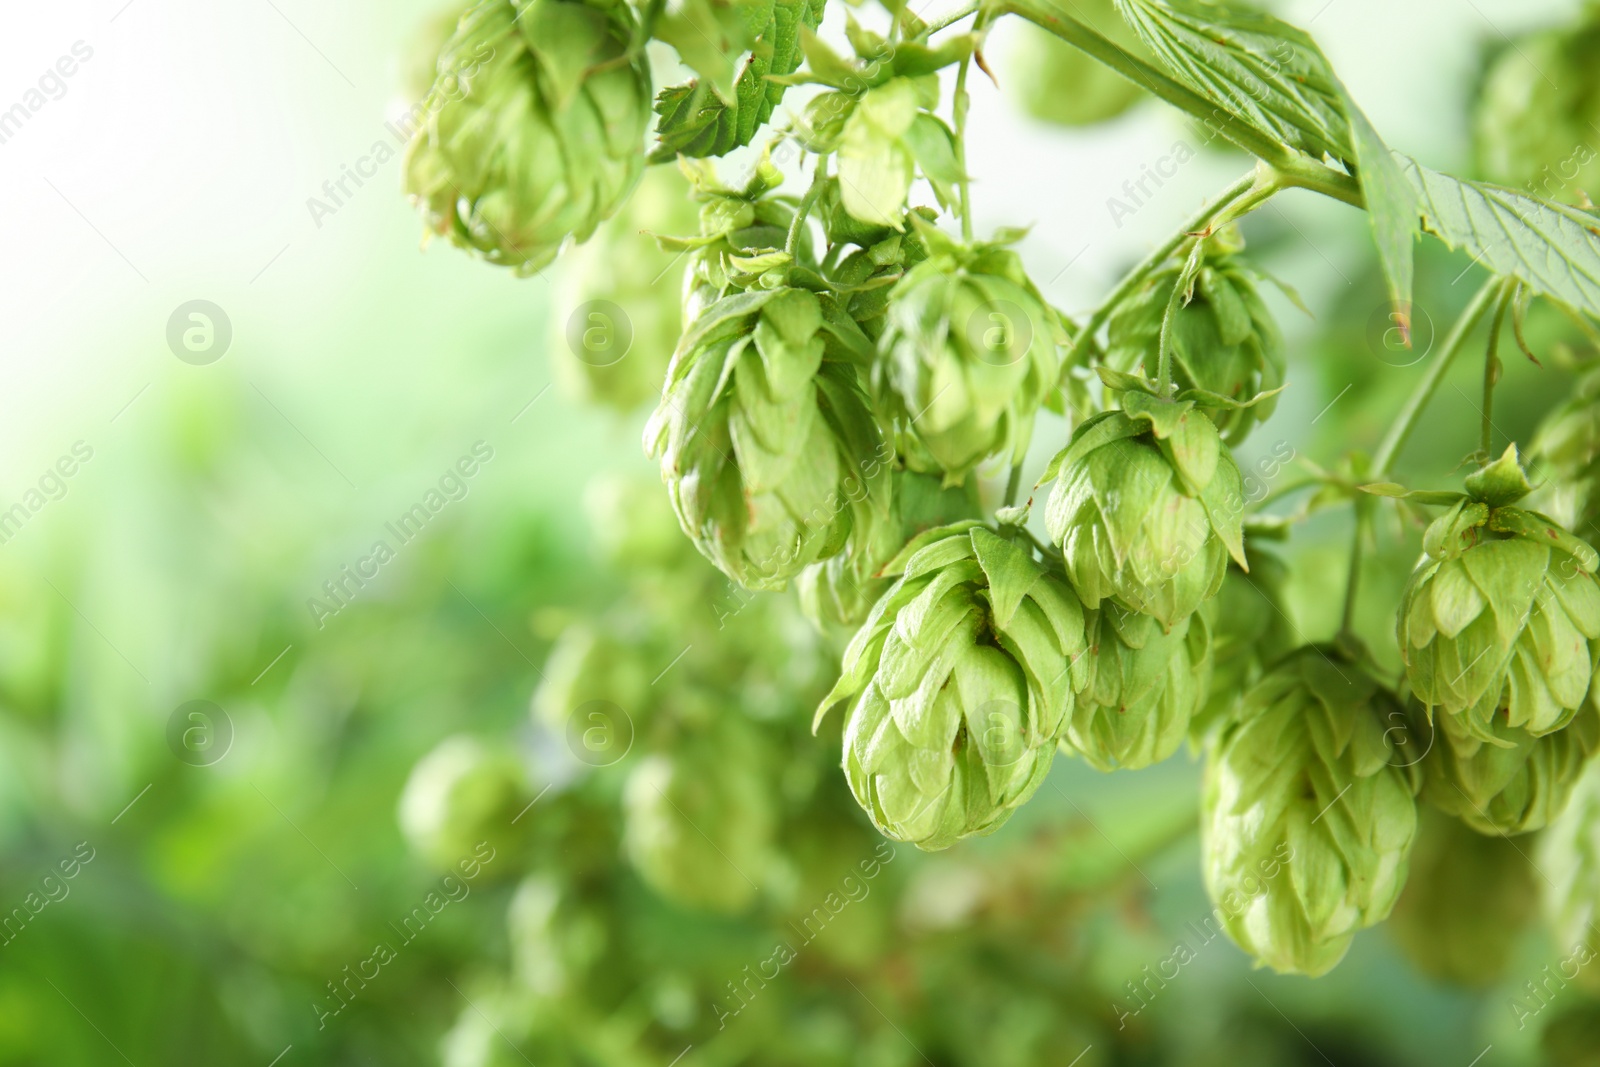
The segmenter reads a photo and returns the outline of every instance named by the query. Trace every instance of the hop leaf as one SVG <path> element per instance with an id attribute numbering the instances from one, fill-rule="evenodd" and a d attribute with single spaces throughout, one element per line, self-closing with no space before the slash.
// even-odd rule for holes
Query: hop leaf
<path id="1" fill-rule="evenodd" d="M 878 602 L 846 650 L 841 678 L 819 707 L 818 722 L 837 702 L 855 696 L 844 727 L 844 767 L 853 795 L 884 834 L 932 850 L 945 848 L 959 839 L 996 830 L 1038 788 L 1053 759 L 1056 737 L 1072 706 L 1072 693 L 1086 682 L 1084 618 L 1078 602 L 1066 586 L 1045 573 L 1022 548 L 971 522 L 924 533 L 889 568 L 901 577 Z"/>
<path id="2" fill-rule="evenodd" d="M 1206 883 L 1232 937 L 1262 963 L 1282 973 L 1324 974 L 1343 957 L 1355 933 L 1385 919 L 1402 889 L 1417 821 L 1412 774 L 1393 763 L 1395 751 L 1385 731 L 1393 699 L 1355 665 L 1332 661 L 1319 649 L 1305 647 L 1279 663 L 1244 697 L 1237 722 L 1223 732 L 1207 764 L 1202 803 L 1202 842 Z"/>
<path id="3" fill-rule="evenodd" d="M 1151 616 L 1132 613 L 1111 602 L 1100 610 L 1088 612 L 1089 684 L 1077 697 L 1062 742 L 1099 770 L 1138 769 L 1162 761 L 1175 752 L 1187 734 L 1191 720 L 1209 690 L 1212 659 L 1210 625 L 1204 614 L 1192 614 L 1167 631 Z"/>
<path id="4" fill-rule="evenodd" d="M 942 471 L 949 482 L 957 485 L 984 459 L 1003 452 L 1017 459 L 1029 440 L 1034 415 L 1053 390 L 1061 368 L 1052 315 L 1027 278 L 1015 253 L 993 245 L 959 248 L 930 228 L 921 231 L 932 255 L 908 270 L 890 293 L 885 327 L 879 338 L 874 390 L 896 413 L 913 447 L 907 450 L 922 468 Z"/>
<path id="5" fill-rule="evenodd" d="M 778 589 L 809 564 L 871 541 L 877 523 L 888 521 L 891 495 L 889 460 L 893 458 L 850 365 L 866 341 L 829 299 L 801 289 L 781 288 L 727 296 L 706 308 L 686 333 L 675 356 L 663 397 L 645 432 L 646 452 L 658 459 L 682 528 L 701 552 L 733 580 L 751 589 Z"/>
<path id="6" fill-rule="evenodd" d="M 1459 720 L 1458 734 L 1501 745 L 1506 727 L 1540 738 L 1568 724 L 1588 693 L 1600 636 L 1600 590 L 1593 576 L 1593 551 L 1535 514 L 1508 506 L 1492 508 L 1482 502 L 1464 501 L 1453 506 L 1429 527 L 1424 542 L 1428 557 L 1410 578 L 1399 613 L 1398 638 L 1411 687 L 1420 700 Z M 1498 492 L 1499 472 L 1477 485 L 1479 492 Z"/>
<path id="7" fill-rule="evenodd" d="M 1067 575 L 1086 606 L 1093 607 L 1112 597 L 1129 609 L 1156 617 L 1168 629 L 1178 624 L 1221 588 L 1230 555 L 1242 565 L 1242 478 L 1211 422 L 1185 405 L 1162 405 L 1171 408 L 1169 423 L 1156 428 L 1123 412 L 1107 412 L 1080 425 L 1067 448 L 1050 465 L 1056 481 L 1047 502 L 1046 521 L 1051 538 L 1062 546 Z"/>
<path id="8" fill-rule="evenodd" d="M 428 117 L 408 146 L 405 183 L 432 230 L 496 263 L 529 275 L 550 262 L 569 235 L 582 242 L 623 204 L 643 169 L 642 141 L 650 118 L 648 64 L 643 54 L 630 51 L 635 22 L 627 5 L 613 0 L 486 0 L 466 13 L 439 57 L 439 79 L 426 102 Z"/>
<path id="9" fill-rule="evenodd" d="M 1249 400 L 1281 388 L 1285 371 L 1282 335 L 1257 291 L 1255 278 L 1236 255 L 1226 253 L 1209 255 L 1193 280 L 1193 297 L 1179 307 L 1171 325 L 1172 373 L 1179 390 L 1201 390 L 1200 402 L 1228 444 L 1238 444 L 1275 409 L 1276 397 L 1270 394 L 1250 405 Z M 1177 262 L 1153 274 L 1143 287 L 1116 308 L 1108 324 L 1107 364 L 1128 372 L 1138 368 L 1153 379 L 1158 369 L 1162 323 L 1174 286 L 1183 281 L 1183 266 Z M 1233 402 L 1233 406 L 1207 405 L 1206 396 Z"/>

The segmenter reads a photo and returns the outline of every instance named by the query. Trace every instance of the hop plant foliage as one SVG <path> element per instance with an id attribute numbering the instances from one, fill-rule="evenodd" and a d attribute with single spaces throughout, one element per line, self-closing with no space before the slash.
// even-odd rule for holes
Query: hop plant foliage
<path id="1" fill-rule="evenodd" d="M 1021 547 L 971 522 L 931 531 L 912 541 L 899 561 L 885 570 L 899 578 L 878 602 L 846 651 L 841 678 L 819 707 L 818 720 L 840 701 L 855 697 L 845 724 L 845 771 L 853 794 L 885 835 L 930 849 L 945 848 L 964 837 L 991 832 L 1038 788 L 1054 757 L 1056 737 L 1086 674 L 1084 612 L 1068 587 L 1042 570 Z"/>
<path id="2" fill-rule="evenodd" d="M 1408 857 L 1417 829 L 1415 774 L 1399 765 L 1389 734 L 1393 701 L 1360 667 L 1310 647 L 1295 652 L 1275 666 L 1246 695 L 1235 723 L 1223 732 L 1207 762 L 1201 822 L 1206 883 L 1232 937 L 1260 961 L 1282 973 L 1324 974 L 1343 958 L 1355 933 L 1387 918 L 1405 882 Z"/>
<path id="3" fill-rule="evenodd" d="M 643 170 L 643 141 L 650 114 L 648 62 L 633 44 L 634 18 L 622 0 L 486 0 L 469 9 L 441 51 L 426 122 L 409 145 L 405 166 L 406 185 L 431 230 L 497 264 L 532 274 L 550 262 L 568 237 L 584 241 L 625 202 Z"/>

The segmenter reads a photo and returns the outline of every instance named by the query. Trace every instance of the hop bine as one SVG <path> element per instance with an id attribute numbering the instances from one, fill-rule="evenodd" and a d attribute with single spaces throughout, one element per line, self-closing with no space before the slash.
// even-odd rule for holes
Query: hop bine
<path id="1" fill-rule="evenodd" d="M 644 167 L 644 135 L 651 116 L 649 67 L 643 53 L 631 49 L 635 26 L 629 7 L 620 0 L 485 0 L 467 11 L 439 55 L 438 78 L 425 104 L 429 114 L 407 149 L 406 185 L 432 230 L 493 262 L 530 275 L 550 262 L 568 236 L 582 242 L 623 205 Z"/>
<path id="2" fill-rule="evenodd" d="M 1387 733 L 1398 704 L 1356 665 L 1336 659 L 1339 653 L 1306 647 L 1281 660 L 1243 698 L 1236 722 L 1223 730 L 1207 762 L 1202 799 L 1202 849 L 1207 886 L 1232 937 L 1261 962 L 1281 973 L 1326 974 L 1343 957 L 1355 933 L 1385 919 L 1401 891 L 1417 823 L 1414 771 L 1395 765 L 1396 752 Z"/>
<path id="3" fill-rule="evenodd" d="M 995 831 L 1040 785 L 1052 762 L 1057 736 L 1072 707 L 1073 693 L 1088 681 L 1083 611 L 1069 588 L 1039 567 L 1024 549 L 971 521 L 924 533 L 885 569 L 899 579 L 879 600 L 846 651 L 840 679 L 818 708 L 817 723 L 838 702 L 854 696 L 844 727 L 844 769 L 853 794 L 883 834 L 931 850 L 946 848 L 961 838 Z"/>
<path id="4" fill-rule="evenodd" d="M 1061 365 L 1054 316 L 1025 275 L 1019 257 L 997 244 L 960 245 L 909 215 L 929 256 L 906 271 L 891 291 L 874 373 L 874 390 L 900 421 L 909 463 L 918 469 L 943 473 L 948 483 L 959 484 L 983 460 L 1000 453 L 1019 460 L 1029 439 L 1034 415 L 1055 391 Z"/>
<path id="5" fill-rule="evenodd" d="M 877 524 L 889 521 L 891 452 L 856 377 L 856 363 L 870 352 L 861 333 L 829 297 L 798 288 L 783 287 L 737 293 L 710 304 L 687 330 L 674 357 L 661 402 L 645 430 L 646 451 L 659 460 L 681 527 L 703 554 L 739 584 L 751 589 L 780 589 L 805 566 L 871 540 Z"/>
<path id="6" fill-rule="evenodd" d="M 1500 459 L 1467 479 L 1468 495 L 1431 524 L 1424 537 L 1425 559 L 1408 581 L 1399 615 L 1398 639 L 1411 686 L 1418 699 L 1452 719 L 1447 733 L 1495 745 L 1510 746 L 1505 729 L 1522 730 L 1535 739 L 1566 727 L 1589 692 L 1600 635 L 1600 589 L 1595 580 L 1597 553 L 1541 515 L 1511 506 L 1530 491 L 1512 446 Z"/>
<path id="7" fill-rule="evenodd" d="M 1220 589 L 1230 556 L 1243 567 L 1242 476 L 1211 421 L 1189 402 L 1157 401 L 1144 393 L 1130 392 L 1123 397 L 1124 410 L 1101 413 L 1079 426 L 1067 448 L 1052 461 L 1042 480 L 1056 479 L 1045 509 L 1049 534 L 1062 548 L 1067 576 L 1085 605 L 1092 608 L 1111 597 L 1133 611 L 1154 616 L 1170 630 Z"/>

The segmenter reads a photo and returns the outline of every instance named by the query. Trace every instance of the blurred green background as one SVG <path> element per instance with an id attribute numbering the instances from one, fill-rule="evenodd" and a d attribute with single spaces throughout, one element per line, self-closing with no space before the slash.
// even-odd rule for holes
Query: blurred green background
<path id="1" fill-rule="evenodd" d="M 997 836 L 930 858 L 902 845 L 850 907 L 723 1028 L 729 989 L 880 844 L 839 780 L 837 726 L 813 740 L 808 721 L 834 652 L 776 595 L 719 627 L 731 591 L 693 559 L 620 568 L 584 512 L 585 486 L 622 475 L 627 495 L 659 493 L 637 443 L 643 418 L 584 407 L 551 385 L 552 272 L 523 281 L 437 246 L 422 254 L 393 158 L 323 213 L 306 203 L 386 144 L 432 4 L 110 1 L 0 12 L 0 106 L 21 100 L 80 41 L 92 53 L 0 147 L 10 221 L 0 333 L 0 504 L 27 511 L 0 546 L 0 913 L 18 916 L 0 938 L 0 1064 L 614 1064 L 1530 1064 L 1543 1022 L 1583 1000 L 1575 986 L 1524 1028 L 1509 1001 L 1565 954 L 1531 926 L 1486 987 L 1469 991 L 1424 976 L 1385 927 L 1362 934 L 1345 963 L 1318 982 L 1257 973 L 1225 938 L 1203 945 L 1136 1015 L 1130 993 L 1208 913 L 1192 826 L 1198 767 L 1187 753 L 1151 771 L 1107 777 L 1061 759 L 1048 786 Z M 1023 252 L 1047 297 L 1076 312 L 1247 161 L 1204 151 L 1130 219 L 1115 219 L 1105 200 L 1192 130 L 1154 105 L 1089 131 L 1035 125 L 984 85 L 972 121 L 978 227 L 1034 223 Z M 1273 297 L 1291 345 L 1290 391 L 1240 459 L 1287 446 L 1322 465 L 1375 441 L 1423 366 L 1394 367 L 1373 350 L 1370 319 L 1383 305 L 1364 228 L 1348 209 L 1296 193 L 1255 216 L 1245 230 L 1260 261 L 1303 295 L 1315 319 Z M 1316 0 L 1277 8 L 1315 34 L 1390 143 L 1444 169 L 1468 172 L 1466 109 L 1484 52 L 1574 5 Z M 711 805 L 771 807 L 775 845 L 747 910 L 684 906 L 628 842 L 629 784 L 650 755 L 688 752 L 716 711 L 750 723 L 753 779 Z M 612 685 L 663 674 L 672 693 L 633 681 L 638 750 L 613 766 L 586 767 L 549 721 L 528 715 L 552 650 L 587 620 L 623 647 L 598 668 Z M 504 792 L 463 801 L 494 834 L 494 858 L 464 880 L 448 841 L 430 858 L 425 814 L 407 843 L 399 799 L 419 760 L 456 734 L 480 739 L 470 759 L 501 767 Z M 1311 639 L 1333 632 L 1348 520 L 1330 513 L 1296 534 L 1295 625 Z M 464 456 L 481 460 L 458 494 L 333 614 L 310 607 Z M 1444 483 L 1477 441 L 1470 403 L 1447 385 L 1403 464 L 1408 481 Z M 1465 259 L 1430 243 L 1418 253 L 1419 304 L 1440 334 L 1480 279 Z M 1366 583 L 1361 624 L 1379 649 L 1420 535 L 1391 527 Z M 1571 379 L 1511 357 L 1497 412 L 1503 433 L 1522 438 Z M 194 299 L 214 302 L 232 327 L 228 348 L 204 366 L 178 360 L 166 340 L 173 312 Z M 1531 330 L 1543 352 L 1572 337 L 1557 316 L 1535 315 Z M 1041 422 L 1030 478 L 1066 432 Z M 402 922 L 422 905 L 431 919 L 409 939 Z M 1456 383 L 1470 398 L 1476 372 L 1467 358 Z M 76 453 L 69 478 L 47 472 Z"/>

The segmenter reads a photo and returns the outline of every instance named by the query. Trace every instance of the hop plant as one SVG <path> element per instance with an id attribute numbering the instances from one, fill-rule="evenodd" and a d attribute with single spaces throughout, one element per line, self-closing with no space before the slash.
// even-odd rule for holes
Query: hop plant
<path id="1" fill-rule="evenodd" d="M 1406 885 L 1389 920 L 1389 931 L 1419 969 L 1436 979 L 1476 988 L 1490 987 L 1504 976 L 1522 936 L 1537 912 L 1539 894 L 1535 872 L 1525 850 L 1515 842 L 1482 835 L 1460 821 L 1424 808 Z"/>
<path id="2" fill-rule="evenodd" d="M 1537 860 L 1539 870 L 1544 874 L 1545 910 L 1559 946 L 1566 952 L 1583 945 L 1594 955 L 1600 955 L 1600 878 L 1600 763 L 1588 763 L 1573 791 L 1570 804 L 1539 838 Z M 1600 993 L 1600 975 L 1589 974 L 1587 985 Z"/>
<path id="3" fill-rule="evenodd" d="M 1591 371 L 1581 379 L 1573 395 L 1549 413 L 1542 422 L 1529 447 L 1530 466 L 1543 481 L 1536 493 L 1541 509 L 1565 527 L 1587 538 L 1600 534 L 1600 372 Z"/>
<path id="4" fill-rule="evenodd" d="M 1180 391 L 1191 390 L 1218 405 L 1205 409 L 1229 445 L 1241 443 L 1257 423 L 1269 417 L 1276 406 L 1275 391 L 1283 385 L 1285 367 L 1282 335 L 1256 289 L 1256 279 L 1239 256 L 1224 251 L 1206 256 L 1170 322 L 1172 377 Z M 1106 360 L 1111 367 L 1125 371 L 1140 369 L 1153 378 L 1157 368 L 1163 323 L 1174 287 L 1185 282 L 1184 265 L 1175 262 L 1152 275 L 1142 288 L 1114 311 L 1109 321 Z"/>
<path id="5" fill-rule="evenodd" d="M 522 768 L 511 754 L 494 750 L 476 738 L 458 734 L 440 743 L 413 768 L 400 797 L 399 824 L 413 848 L 436 866 L 447 870 L 475 854 L 479 845 L 486 842 L 498 852 L 507 852 L 514 837 L 512 821 L 524 804 L 526 779 Z"/>
<path id="6" fill-rule="evenodd" d="M 735 717 L 723 717 L 704 734 L 685 735 L 671 750 L 651 753 L 632 770 L 625 786 L 625 852 L 647 883 L 663 895 L 689 906 L 727 913 L 743 911 L 752 904 L 763 885 L 771 855 L 775 822 L 771 794 L 766 786 L 769 768 L 757 736 Z"/>
<path id="7" fill-rule="evenodd" d="M 683 176 L 671 168 L 659 167 L 648 170 L 624 211 L 601 226 L 593 239 L 565 260 L 558 279 L 549 347 L 553 377 L 567 395 L 580 402 L 601 404 L 628 412 L 656 398 L 681 330 L 682 307 L 676 291 L 683 267 L 680 255 L 662 250 L 644 228 L 674 232 L 697 224 Z"/>
<path id="8" fill-rule="evenodd" d="M 1481 834 L 1509 836 L 1540 830 L 1562 812 L 1586 763 L 1600 745 L 1600 718 L 1591 707 L 1582 709 L 1568 727 L 1537 738 L 1526 729 L 1508 726 L 1499 720 L 1491 721 L 1493 740 L 1485 741 L 1465 728 L 1458 717 L 1436 716 L 1434 735 L 1417 728 L 1412 732 L 1430 746 L 1422 765 L 1427 775 L 1422 798 L 1435 808 L 1456 816 Z"/>
<path id="9" fill-rule="evenodd" d="M 1194 613 L 1166 631 L 1153 617 L 1128 611 L 1109 601 L 1100 610 L 1087 613 L 1089 683 L 1076 698 L 1062 738 L 1063 744 L 1099 770 L 1138 769 L 1164 760 L 1178 749 L 1210 688 L 1212 661 L 1210 625 L 1204 614 Z"/>
<path id="10" fill-rule="evenodd" d="M 801 227 L 792 257 L 785 249 L 795 213 L 793 202 L 770 194 L 782 184 L 782 174 L 764 153 L 745 185 L 737 190 L 721 182 L 709 163 L 681 160 L 680 167 L 687 177 L 699 208 L 698 236 L 661 239 L 665 250 L 688 253 L 683 288 L 683 322 L 692 324 L 709 305 L 724 297 L 747 289 L 782 284 L 791 264 L 812 265 L 814 258 L 810 232 Z"/>
<path id="11" fill-rule="evenodd" d="M 1355 933 L 1386 918 L 1403 887 L 1417 823 L 1414 773 L 1398 765 L 1388 732 L 1394 700 L 1360 668 L 1316 647 L 1299 649 L 1271 668 L 1243 699 L 1236 722 L 1223 730 L 1206 766 L 1201 815 L 1203 862 L 1207 885 L 1231 936 L 1260 962 L 1282 973 L 1324 974 L 1342 959 Z"/>
<path id="12" fill-rule="evenodd" d="M 1600 120 L 1600 78 L 1596 74 L 1600 51 L 1600 21 L 1591 13 L 1578 25 L 1546 30 L 1519 38 L 1502 51 L 1485 72 L 1473 119 L 1473 139 L 1478 168 L 1490 180 L 1554 199 L 1580 203 L 1584 195 L 1600 186 L 1600 165 L 1593 147 L 1593 123 Z"/>
<path id="13" fill-rule="evenodd" d="M 1506 744 L 1497 727 L 1511 727 L 1540 738 L 1567 725 L 1588 694 L 1600 636 L 1600 589 L 1593 578 L 1597 563 L 1595 551 L 1541 516 L 1511 506 L 1530 491 L 1512 446 L 1500 459 L 1468 479 L 1468 498 L 1455 503 L 1428 528 L 1424 541 L 1426 559 L 1410 578 L 1399 613 L 1398 638 L 1412 690 L 1423 703 L 1457 719 L 1460 733 L 1491 744 Z"/>
<path id="14" fill-rule="evenodd" d="M 935 851 L 964 837 L 995 831 L 1038 788 L 1052 761 L 1057 736 L 1088 676 L 1083 611 L 1068 587 L 1042 570 L 1024 549 L 971 521 L 924 533 L 884 570 L 899 579 L 880 599 L 846 650 L 840 679 L 818 707 L 817 723 L 836 703 L 853 697 L 844 728 L 844 768 L 856 800 L 885 835 Z"/>
<path id="15" fill-rule="evenodd" d="M 548 264 L 568 237 L 583 241 L 622 206 L 644 168 L 644 135 L 650 119 L 650 72 L 644 54 L 632 45 L 635 23 L 629 7 L 618 0 L 485 0 L 467 11 L 441 52 L 426 121 L 410 143 L 405 164 L 406 187 L 421 208 L 430 229 L 492 262 L 528 275 Z"/>
<path id="16" fill-rule="evenodd" d="M 803 289 L 779 288 L 730 295 L 707 308 L 687 331 L 676 353 L 663 397 L 645 432 L 646 451 L 659 460 L 681 526 L 700 551 L 733 580 L 750 589 L 777 589 L 810 563 L 830 557 L 850 543 L 869 543 L 877 524 L 888 520 L 891 492 L 888 448 L 851 364 L 864 340 L 828 299 Z"/>
<path id="17" fill-rule="evenodd" d="M 1042 121 L 1071 128 L 1105 122 L 1126 112 L 1144 95 L 1142 87 L 1090 58 L 1086 53 L 1042 29 L 1029 25 L 1017 26 L 1005 54 L 1005 77 L 1003 85 L 1027 114 Z M 1145 58 L 1149 54 L 1110 0 L 1088 0 L 1075 4 L 1072 14 L 1129 53 Z"/>
<path id="18" fill-rule="evenodd" d="M 1046 521 L 1051 538 L 1062 547 L 1067 576 L 1085 605 L 1092 608 L 1112 597 L 1131 610 L 1153 616 L 1170 630 L 1219 591 L 1230 557 L 1243 566 L 1242 478 L 1214 425 L 1191 405 L 1155 401 L 1140 393 L 1128 393 L 1123 411 L 1105 412 L 1083 423 L 1048 468 L 1044 479 L 1056 479 L 1047 502 Z"/>
<path id="19" fill-rule="evenodd" d="M 1291 651 L 1293 627 L 1284 604 L 1283 589 L 1289 578 L 1289 569 L 1278 556 L 1256 549 L 1253 543 L 1247 546 L 1248 571 L 1230 563 L 1217 596 L 1202 605 L 1212 634 L 1211 683 L 1202 704 L 1190 721 L 1190 737 L 1196 740 L 1230 720 L 1241 697 L 1260 679 L 1266 667 Z"/>
<path id="20" fill-rule="evenodd" d="M 906 271 L 890 294 L 874 377 L 874 392 L 895 414 L 911 444 L 910 461 L 920 469 L 942 472 L 949 483 L 958 484 L 982 461 L 999 453 L 1020 461 L 1036 413 L 1054 391 L 1061 366 L 1053 315 L 1028 279 L 1016 254 L 994 243 L 962 247 L 929 226 L 917 226 L 929 256 Z"/>

